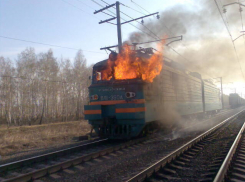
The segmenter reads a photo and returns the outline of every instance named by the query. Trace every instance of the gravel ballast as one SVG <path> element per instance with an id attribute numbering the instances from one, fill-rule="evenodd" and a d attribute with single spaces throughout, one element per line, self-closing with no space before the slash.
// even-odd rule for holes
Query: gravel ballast
<path id="1" fill-rule="evenodd" d="M 238 108 L 236 109 L 227 111 L 219 114 L 210 119 L 203 121 L 193 122 L 191 127 L 190 125 L 191 123 L 187 124 L 189 125 L 188 129 L 177 130 L 168 135 L 158 134 L 157 139 L 151 139 L 143 143 L 133 147 L 119 151 L 113 154 L 108 155 L 104 157 L 99 158 L 99 160 L 93 160 L 79 165 L 80 167 L 84 167 L 79 169 L 74 167 L 70 169 L 75 173 L 71 174 L 64 172 L 55 173 L 61 178 L 55 179 L 51 177 L 45 177 L 41 179 L 44 181 L 61 181 L 68 182 L 72 181 L 76 182 L 81 181 L 118 181 L 124 181 L 128 179 L 165 156 L 185 143 L 200 134 L 222 121 L 242 110 L 244 108 Z"/>

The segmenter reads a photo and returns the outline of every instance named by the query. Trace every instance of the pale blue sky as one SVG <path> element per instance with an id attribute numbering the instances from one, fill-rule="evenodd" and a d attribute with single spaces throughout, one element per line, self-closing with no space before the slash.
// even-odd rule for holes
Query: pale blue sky
<path id="1" fill-rule="evenodd" d="M 84 50 L 85 56 L 89 64 L 97 62 L 107 57 L 106 51 L 99 51 L 100 47 L 108 46 L 117 44 L 117 34 L 116 27 L 117 26 L 105 23 L 100 25 L 97 23 L 101 20 L 110 18 L 110 17 L 101 13 L 94 15 L 93 11 L 102 8 L 90 0 L 0 0 L 0 35 L 3 36 L 39 42 Z M 11 40 L 0 38 L 0 56 L 8 57 L 12 59 L 16 59 L 18 54 L 27 47 L 35 47 L 36 53 L 45 52 L 51 47 L 57 59 L 61 57 L 73 59 L 77 51 L 43 45 Z M 192 7 L 194 0 L 133 0 L 137 3 L 152 13 L 159 11 L 160 12 L 179 3 L 185 3 L 187 7 Z M 127 40 L 129 33 L 138 30 L 131 25 L 127 24 L 122 27 L 123 40 Z M 143 15 L 128 8 L 121 6 L 121 10 L 127 14 L 135 18 Z M 139 11 L 144 11 L 128 0 L 123 0 L 121 2 Z M 115 3 L 115 0 L 104 0 L 110 4 Z M 106 5 L 100 0 L 96 0 L 99 4 Z M 157 19 L 154 17 L 144 19 L 144 21 L 151 19 Z M 128 18 L 122 15 L 122 17 L 128 20 Z M 94 51 L 96 52 L 87 52 L 86 50 Z M 139 26 L 135 21 L 134 25 Z M 116 12 L 112 8 L 111 11 Z"/>

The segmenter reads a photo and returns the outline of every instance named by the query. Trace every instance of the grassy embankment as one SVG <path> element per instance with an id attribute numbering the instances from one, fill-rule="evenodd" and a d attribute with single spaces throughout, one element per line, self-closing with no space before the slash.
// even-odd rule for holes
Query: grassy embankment
<path id="1" fill-rule="evenodd" d="M 28 126 L 14 127 L 6 128 L 8 127 L 0 124 L 0 155 L 3 156 L 16 152 L 19 152 L 31 149 L 38 148 L 42 148 L 61 145 L 72 141 L 72 138 L 75 137 L 87 134 L 90 130 L 90 126 L 87 121 L 73 121 L 71 122 L 67 122 L 48 124 Z"/>

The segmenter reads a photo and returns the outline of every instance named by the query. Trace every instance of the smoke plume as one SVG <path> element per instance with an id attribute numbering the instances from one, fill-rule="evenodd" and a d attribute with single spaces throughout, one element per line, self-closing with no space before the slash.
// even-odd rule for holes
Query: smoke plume
<path id="1" fill-rule="evenodd" d="M 147 29 L 149 29 L 160 38 L 163 38 L 164 36 L 171 37 L 183 35 L 183 40 L 169 44 L 172 48 L 182 55 L 181 56 L 177 54 L 170 48 L 166 46 L 165 56 L 184 65 L 188 70 L 201 73 L 203 78 L 218 77 L 222 76 L 225 82 L 234 81 L 243 81 L 239 63 L 237 60 L 231 38 L 219 13 L 215 1 L 203 0 L 197 0 L 192 3 L 188 3 L 174 6 L 161 12 L 159 20 L 150 21 L 143 26 L 139 27 L 145 32 L 147 32 L 153 36 L 149 36 L 141 32 L 135 32 L 130 35 L 129 40 L 131 42 L 141 42 L 153 40 L 154 35 Z M 238 5 L 226 6 L 226 13 L 223 13 L 223 5 L 234 1 L 228 0 L 223 0 L 222 2 L 217 0 L 222 15 L 227 23 L 233 39 L 237 38 L 241 33 L 242 27 L 240 14 Z M 241 64 L 242 69 L 243 67 L 243 61 L 245 58 L 243 52 L 245 44 L 245 38 L 241 37 L 235 41 L 236 48 Z"/>

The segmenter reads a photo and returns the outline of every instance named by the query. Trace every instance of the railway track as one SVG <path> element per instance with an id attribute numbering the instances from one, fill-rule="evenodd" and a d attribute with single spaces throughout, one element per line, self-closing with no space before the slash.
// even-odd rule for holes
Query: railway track
<path id="1" fill-rule="evenodd" d="M 245 137 L 244 133 L 245 127 L 245 123 L 244 123 L 241 129 L 232 145 L 232 146 L 229 151 L 217 174 L 214 180 L 214 182 L 227 181 L 245 181 Z"/>
<path id="2" fill-rule="evenodd" d="M 56 173 L 56 172 L 64 170 L 69 172 L 69 168 L 74 166 L 79 168 L 79 164 L 83 163 L 114 152 L 140 143 L 148 139 L 146 138 L 141 138 L 133 140 L 127 142 L 123 142 L 119 143 L 111 142 L 110 143 L 108 139 L 104 139 L 89 143 L 74 147 L 63 150 L 61 150 L 43 155 L 38 156 L 6 164 L 0 166 L 0 182 L 25 182 L 35 180 L 42 177 Z"/>
<path id="3" fill-rule="evenodd" d="M 242 111 L 232 116 L 185 144 L 181 147 L 172 152 L 149 167 L 137 174 L 133 177 L 127 180 L 127 182 L 150 181 L 213 181 L 215 177 L 217 173 L 225 176 L 226 172 L 218 172 L 221 165 L 222 166 L 226 166 L 227 170 L 227 164 L 222 164 L 223 161 L 232 161 L 230 160 L 225 160 L 226 154 L 232 153 L 229 150 L 232 145 L 233 141 L 234 141 L 237 134 L 241 138 L 245 126 L 243 125 L 244 123 L 245 112 Z M 229 173 L 227 176 L 234 177 L 234 172 L 233 174 Z M 237 173 L 237 166 L 234 166 L 235 171 L 233 171 Z M 240 160 L 242 154 L 238 155 Z M 216 177 L 221 182 L 220 177 Z M 241 148 L 245 145 L 240 144 Z M 236 153 L 233 150 L 232 154 Z M 244 153 L 242 157 L 245 157 Z M 227 162 L 230 164 L 233 162 Z"/>

